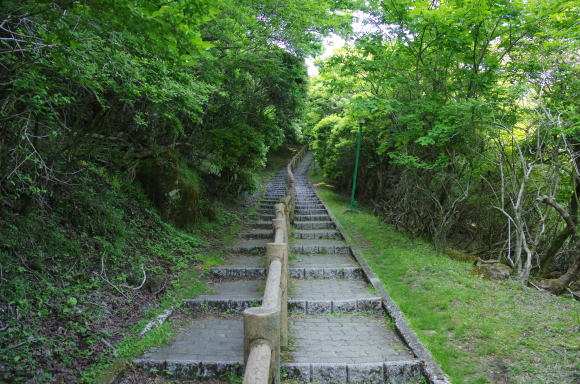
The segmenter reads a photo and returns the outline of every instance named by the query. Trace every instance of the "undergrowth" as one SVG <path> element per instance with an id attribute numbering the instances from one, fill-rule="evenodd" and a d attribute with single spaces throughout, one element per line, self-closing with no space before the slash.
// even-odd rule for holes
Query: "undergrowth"
<path id="1" fill-rule="evenodd" d="M 232 203 L 216 203 L 216 217 L 182 229 L 163 221 L 150 203 L 138 183 L 96 167 L 78 178 L 76 184 L 60 195 L 51 197 L 50 207 L 37 207 L 33 213 L 22 214 L 6 211 L 1 214 L 0 229 L 0 379 L 9 382 L 78 382 L 80 372 L 84 372 L 82 381 L 92 381 L 113 358 L 128 357 L 168 338 L 171 331 L 163 325 L 142 339 L 134 337 L 144 324 L 167 308 L 178 305 L 183 297 L 194 297 L 205 289 L 204 274 L 208 268 L 221 262 L 215 247 L 228 239 L 239 228 L 241 215 Z M 100 365 L 89 369 L 98 360 Z"/>

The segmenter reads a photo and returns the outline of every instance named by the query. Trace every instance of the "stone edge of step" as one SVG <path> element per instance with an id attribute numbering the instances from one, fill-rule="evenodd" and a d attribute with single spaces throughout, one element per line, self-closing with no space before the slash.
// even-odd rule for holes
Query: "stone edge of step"
<path id="1" fill-rule="evenodd" d="M 246 309 L 256 305 L 260 305 L 262 301 L 262 297 L 257 297 L 253 298 L 230 298 L 200 299 L 196 298 L 190 299 L 187 298 L 182 300 L 182 304 L 186 308 L 194 310 L 200 310 L 206 312 L 217 312 L 238 313 L 242 312 Z"/>
<path id="2" fill-rule="evenodd" d="M 360 265 L 367 280 L 381 295 L 383 307 L 389 316 L 393 321 L 397 332 L 410 349 L 415 356 L 423 362 L 423 374 L 428 379 L 430 384 L 452 384 L 440 367 L 435 361 L 431 354 L 427 349 L 420 341 L 414 332 L 406 322 L 401 311 L 392 299 L 380 281 L 370 268 L 368 264 L 355 246 L 349 235 L 345 232 L 343 227 L 326 205 L 321 199 L 320 201 L 328 211 L 328 215 L 338 231 L 341 233 L 346 242 L 350 247 L 351 254 Z M 308 179 L 307 184 L 315 191 L 314 187 Z"/>
<path id="3" fill-rule="evenodd" d="M 293 313 L 312 315 L 336 313 L 335 314 L 378 312 L 382 311 L 382 304 L 381 297 L 375 297 L 341 300 L 298 300 L 290 299 L 288 302 L 288 310 Z M 252 306 L 261 303 L 262 298 L 237 298 L 239 299 L 222 298 L 202 299 L 195 298 L 191 299 L 182 299 L 183 307 L 194 310 L 201 310 L 207 312 L 227 311 L 229 313 L 239 313 Z"/>
<path id="4" fill-rule="evenodd" d="M 383 362 L 349 363 L 306 363 L 282 362 L 281 366 L 285 373 L 285 377 L 307 383 L 313 382 L 324 383 L 405 383 L 419 380 L 422 369 L 422 363 L 419 359 Z M 133 359 L 133 365 L 148 370 L 157 369 L 171 374 L 172 379 L 190 379 L 191 377 L 202 376 L 206 379 L 219 378 L 228 373 L 236 375 L 241 375 L 243 371 L 243 363 L 239 361 L 221 361 L 183 360 L 141 359 Z"/>
<path id="5" fill-rule="evenodd" d="M 305 363 L 283 362 L 282 366 L 288 378 L 307 383 L 311 382 L 326 383 L 402 383 L 415 382 L 419 380 L 422 372 L 422 362 L 416 359 L 408 360 L 381 362 L 355 363 Z"/>
<path id="6" fill-rule="evenodd" d="M 189 379 L 202 376 L 205 380 L 209 379 L 222 378 L 224 374 L 230 373 L 238 376 L 243 374 L 243 362 L 239 361 L 214 361 L 208 362 L 201 360 L 175 360 L 153 359 L 142 358 L 140 359 L 133 359 L 132 362 L 137 367 L 147 370 L 156 369 L 163 372 L 170 373 L 172 378 L 177 379 Z"/>
<path id="7" fill-rule="evenodd" d="M 348 279 L 359 280 L 364 279 L 363 270 L 357 266 L 345 266 L 343 267 L 289 267 L 289 273 L 291 278 L 303 280 L 304 279 Z M 211 268 L 212 276 L 216 278 L 265 278 L 266 274 L 265 268 L 261 267 L 229 266 L 215 267 Z"/>

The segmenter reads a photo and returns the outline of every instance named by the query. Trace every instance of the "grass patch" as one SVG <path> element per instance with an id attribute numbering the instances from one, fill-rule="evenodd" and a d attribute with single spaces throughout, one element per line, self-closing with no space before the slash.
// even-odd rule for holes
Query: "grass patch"
<path id="1" fill-rule="evenodd" d="M 454 383 L 578 383 L 579 321 L 579 304 L 571 299 L 554 296 L 524 287 L 515 281 L 493 282 L 470 273 L 471 264 L 452 259 L 436 251 L 432 245 L 399 232 L 381 221 L 364 207 L 347 213 L 348 199 L 333 191 L 330 185 L 316 184 L 318 194 L 347 232 L 397 304 L 416 333 Z M 320 182 L 318 175 L 310 173 L 314 183 Z"/>

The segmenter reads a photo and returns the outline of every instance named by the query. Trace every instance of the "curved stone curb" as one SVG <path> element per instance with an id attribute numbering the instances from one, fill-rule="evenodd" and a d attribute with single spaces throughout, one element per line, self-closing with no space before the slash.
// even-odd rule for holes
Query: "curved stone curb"
<path id="1" fill-rule="evenodd" d="M 146 325 L 139 333 L 140 336 L 142 336 L 146 333 L 152 329 L 157 327 L 158 326 L 163 324 L 169 316 L 173 313 L 174 309 L 173 308 L 169 308 L 164 311 L 148 323 Z"/>
<path id="2" fill-rule="evenodd" d="M 321 198 L 322 205 L 323 204 L 336 228 L 342 235 L 349 246 L 352 255 L 360 265 L 367 280 L 378 291 L 382 298 L 383 307 L 386 312 L 393 321 L 397 332 L 418 359 L 422 360 L 423 364 L 423 373 L 428 380 L 430 384 L 452 384 L 435 361 L 430 353 L 417 337 L 414 332 L 408 325 L 403 315 L 380 281 L 372 271 L 364 258 L 356 248 L 350 236 L 345 232 L 343 227 Z M 308 184 L 316 191 L 310 180 L 307 179 Z"/>

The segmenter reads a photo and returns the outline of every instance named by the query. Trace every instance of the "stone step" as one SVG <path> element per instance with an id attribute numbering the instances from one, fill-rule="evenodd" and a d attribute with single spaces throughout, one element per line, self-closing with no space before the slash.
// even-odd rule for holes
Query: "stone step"
<path id="1" fill-rule="evenodd" d="M 295 215 L 294 218 L 295 221 L 329 221 L 330 219 L 329 215 L 325 214 L 323 215 Z"/>
<path id="2" fill-rule="evenodd" d="M 323 208 L 301 208 L 295 210 L 295 214 L 298 215 L 326 215 L 329 213 Z"/>
<path id="3" fill-rule="evenodd" d="M 312 240 L 304 239 L 300 239 L 295 241 L 291 246 L 291 252 L 305 254 L 303 253 L 311 254 L 309 253 L 322 254 L 350 254 L 350 248 L 345 242 L 340 240 L 322 239 Z"/>
<path id="4" fill-rule="evenodd" d="M 239 316 L 232 319 L 227 319 L 216 317 L 203 318 L 194 320 L 172 343 L 152 350 L 133 360 L 134 365 L 147 371 L 155 370 L 166 373 L 173 379 L 180 380 L 221 379 L 226 375 L 242 376 L 244 371 L 243 360 L 243 319 Z"/>
<path id="5" fill-rule="evenodd" d="M 241 312 L 245 309 L 252 306 L 259 306 L 261 302 L 263 293 L 264 280 L 237 280 L 233 281 L 218 281 L 208 283 L 212 292 L 203 294 L 195 298 L 187 298 L 183 300 L 183 305 L 194 310 L 213 311 Z"/>
<path id="6" fill-rule="evenodd" d="M 296 206 L 313 205 L 321 205 L 319 201 L 309 201 L 307 202 L 301 201 L 297 199 L 296 204 L 298 205 Z"/>
<path id="7" fill-rule="evenodd" d="M 289 267 L 289 277 L 296 279 L 353 279 L 364 280 L 364 275 L 362 269 L 354 266 L 332 267 Z M 266 270 L 264 267 L 252 266 L 222 266 L 220 267 L 212 267 L 211 272 L 213 277 L 219 279 L 242 279 L 246 278 L 253 279 L 266 279 Z"/>
<path id="8" fill-rule="evenodd" d="M 327 279 L 323 280 L 311 279 L 290 279 L 288 310 L 309 314 L 330 313 L 349 313 L 375 311 L 381 311 L 381 298 L 368 290 L 368 286 L 364 280 L 338 279 Z M 209 283 L 211 291 L 194 298 L 183 299 L 183 306 L 194 310 L 217 311 L 232 313 L 240 312 L 249 307 L 259 305 L 262 300 L 264 281 L 255 279 L 247 280 L 215 281 Z M 232 273 L 234 268 L 227 270 Z M 246 268 L 245 273 L 252 269 Z"/>
<path id="9" fill-rule="evenodd" d="M 240 238 L 249 239 L 273 239 L 274 233 L 273 229 L 252 229 L 241 233 L 238 235 Z M 270 222 L 270 228 L 273 226 Z"/>
<path id="10" fill-rule="evenodd" d="M 364 278 L 364 274 L 362 268 L 350 266 L 346 267 L 289 267 L 289 276 L 294 279 L 347 279 L 356 280 L 354 279 L 363 280 Z"/>
<path id="11" fill-rule="evenodd" d="M 310 204 L 301 204 L 297 203 L 296 205 L 296 209 L 300 209 L 319 208 L 325 208 L 323 204 L 314 203 Z"/>
<path id="12" fill-rule="evenodd" d="M 261 240 L 242 240 L 237 242 L 233 245 L 226 247 L 227 251 L 235 253 L 248 254 L 261 254 L 265 253 L 266 249 L 266 244 L 271 241 Z"/>
<path id="13" fill-rule="evenodd" d="M 348 313 L 374 311 L 380 311 L 382 299 L 378 295 L 369 291 L 367 283 L 361 280 L 331 279 L 322 280 L 316 279 L 291 279 L 289 294 L 289 308 L 293 311 L 309 314 L 326 313 Z"/>
<path id="14" fill-rule="evenodd" d="M 324 208 L 324 204 L 323 204 L 320 202 L 304 203 L 296 201 L 296 208 L 301 208 L 305 207 L 307 208 L 311 207 Z"/>
<path id="15" fill-rule="evenodd" d="M 228 254 L 224 256 L 224 264 L 218 267 L 258 267 L 263 268 L 266 264 L 266 257 L 263 255 L 239 254 Z"/>
<path id="16" fill-rule="evenodd" d="M 289 260 L 289 265 L 292 267 L 316 267 L 327 268 L 355 267 L 359 267 L 358 263 L 355 260 L 350 254 L 299 254 L 291 253 Z"/>
<path id="17" fill-rule="evenodd" d="M 333 230 L 317 230 L 301 229 L 299 230 L 295 230 L 291 233 L 295 239 L 331 239 L 342 240 L 343 238 L 339 231 Z"/>
<path id="18" fill-rule="evenodd" d="M 353 315 L 337 316 L 290 316 L 289 333 L 292 342 L 285 354 L 284 368 L 288 378 L 303 383 L 415 383 L 420 381 L 422 373 L 421 364 L 388 326 L 382 316 L 367 316 Z"/>
<path id="19" fill-rule="evenodd" d="M 251 224 L 252 227 L 258 229 L 272 229 L 273 227 L 272 221 L 259 220 Z"/>
<path id="20" fill-rule="evenodd" d="M 224 266 L 222 267 L 212 267 L 211 269 L 212 277 L 220 279 L 239 279 L 244 278 L 259 279 L 266 279 L 266 269 L 263 267 L 237 266 Z"/>
<path id="21" fill-rule="evenodd" d="M 319 221 L 301 221 L 295 220 L 293 224 L 296 229 L 332 229 L 336 228 L 334 223 L 333 222 L 329 220 Z"/>

